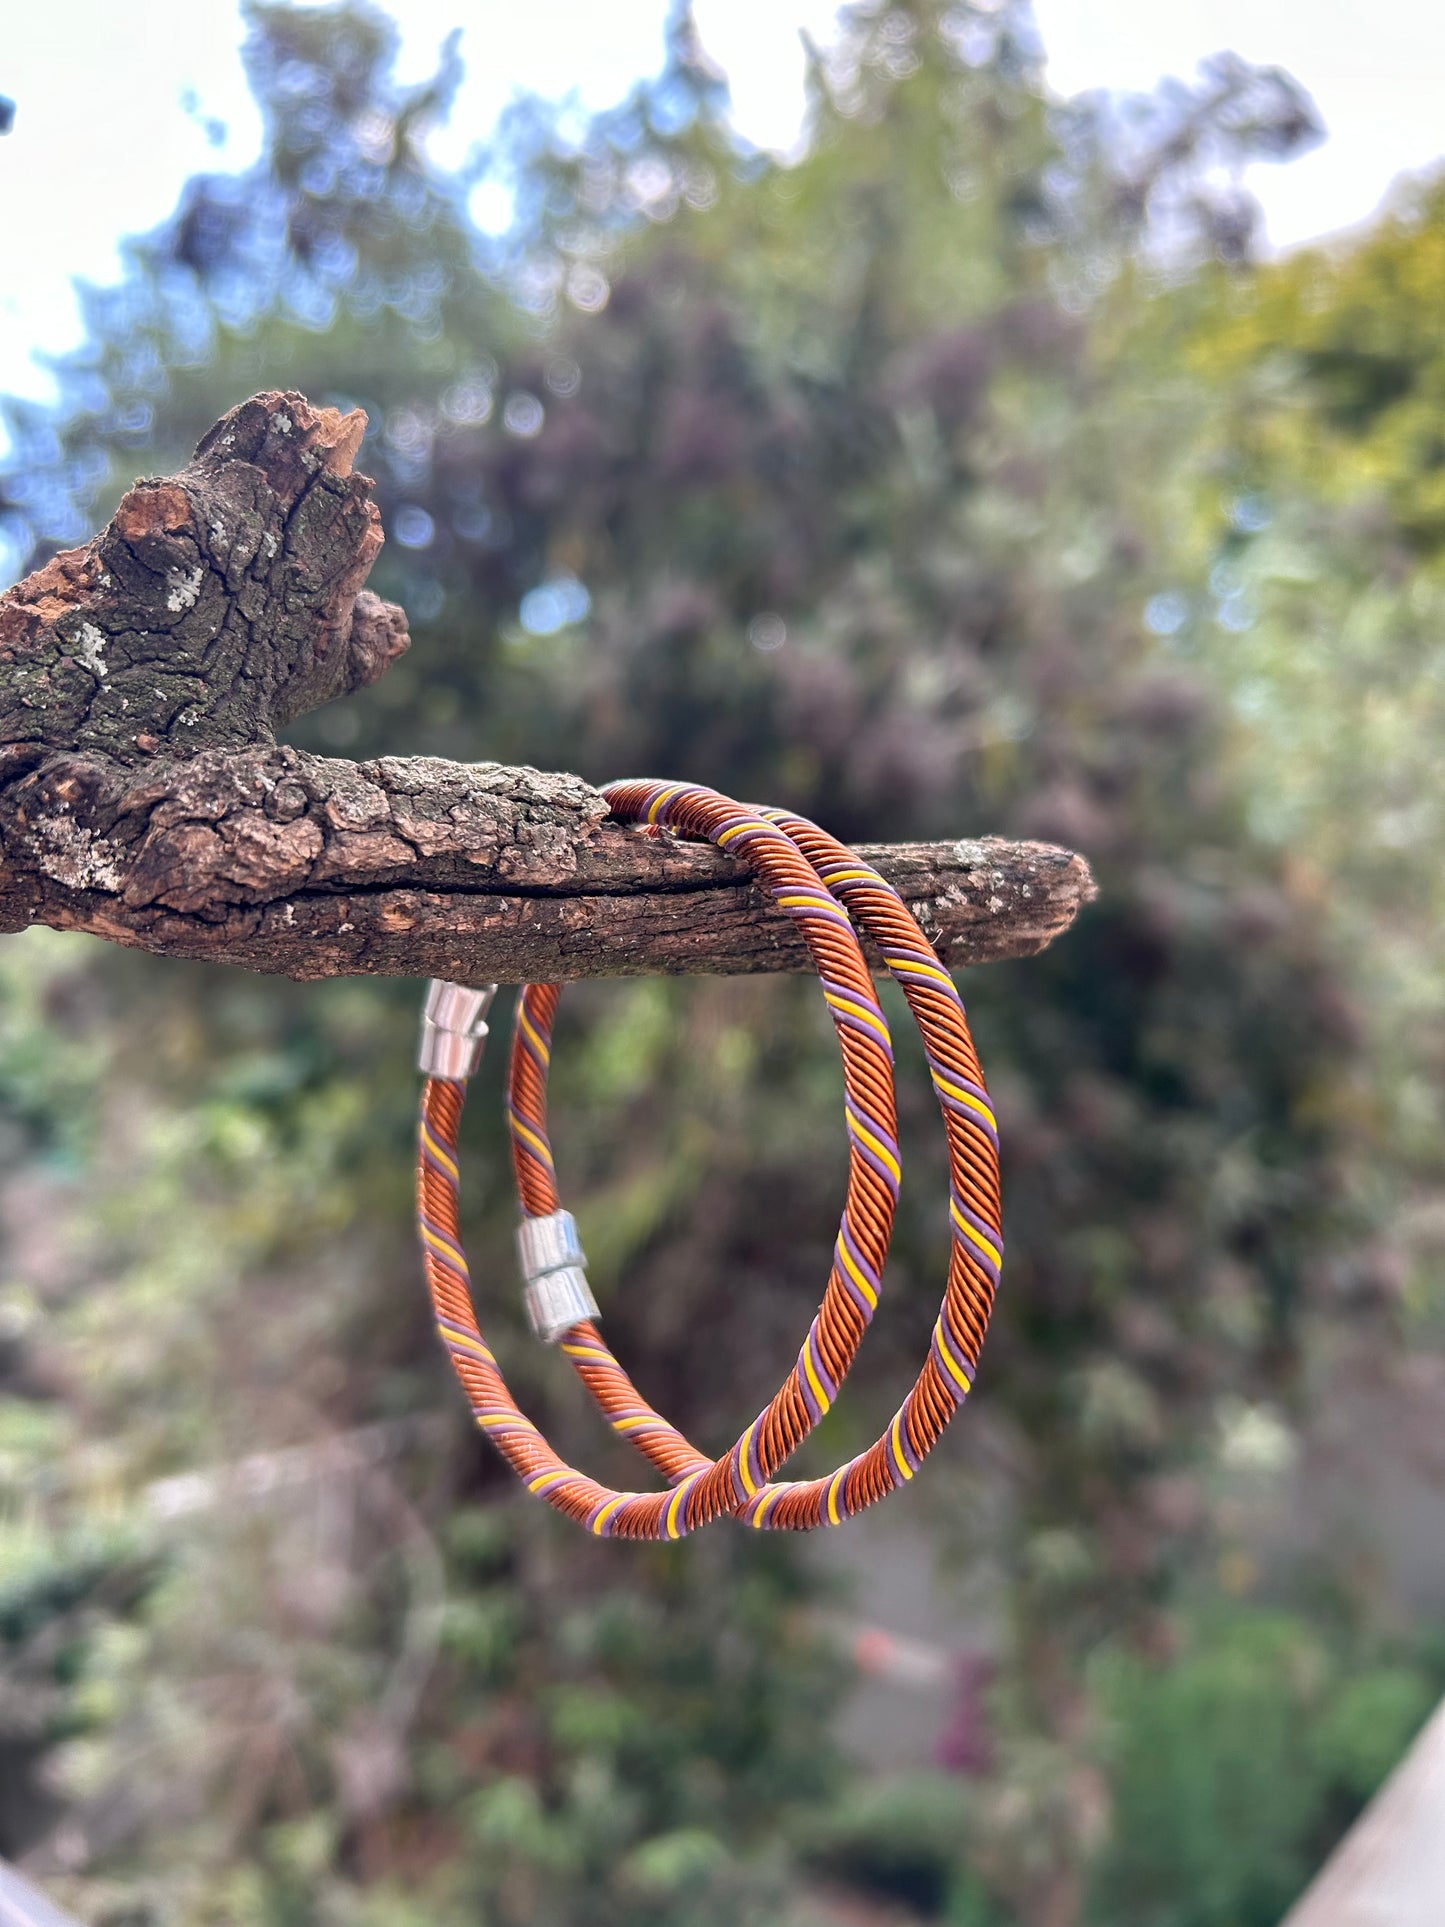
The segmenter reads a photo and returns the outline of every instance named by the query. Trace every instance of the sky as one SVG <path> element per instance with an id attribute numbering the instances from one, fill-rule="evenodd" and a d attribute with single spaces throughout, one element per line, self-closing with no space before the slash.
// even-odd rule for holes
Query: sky
<path id="1" fill-rule="evenodd" d="M 0 43 L 0 92 L 17 102 L 16 126 L 0 147 L 0 391 L 45 397 L 52 389 L 35 351 L 61 352 L 80 340 L 73 279 L 106 282 L 118 275 L 117 238 L 163 220 L 187 175 L 203 167 L 243 166 L 256 155 L 260 131 L 240 67 L 241 20 L 233 0 L 45 0 L 45 4 L 8 8 Z M 1287 68 L 1311 91 L 1329 132 L 1323 147 L 1283 167 L 1260 165 L 1247 178 L 1264 207 L 1270 244 L 1280 250 L 1361 222 L 1377 207 L 1398 174 L 1430 167 L 1445 151 L 1441 96 L 1445 65 L 1445 9 L 1411 0 L 1122 0 L 1035 0 L 1052 90 L 1063 95 L 1094 87 L 1146 90 L 1167 74 L 1187 79 L 1203 57 L 1222 48 Z M 606 107 L 661 64 L 665 0 L 391 0 L 403 34 L 404 74 L 429 73 L 446 32 L 461 24 L 467 73 L 450 133 L 438 143 L 439 159 L 458 160 L 518 89 L 577 98 L 586 108 Z M 730 78 L 736 128 L 757 145 L 787 151 L 798 139 L 804 82 L 800 29 L 825 40 L 834 16 L 834 0 L 695 0 L 702 40 Z"/>

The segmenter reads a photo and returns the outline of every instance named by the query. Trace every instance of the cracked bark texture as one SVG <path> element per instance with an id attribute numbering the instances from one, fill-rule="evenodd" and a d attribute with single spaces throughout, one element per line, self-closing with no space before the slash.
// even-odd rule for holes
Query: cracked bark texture
<path id="1" fill-rule="evenodd" d="M 277 726 L 376 679 L 408 645 L 404 613 L 362 587 L 383 539 L 369 481 L 351 470 L 366 418 L 313 408 L 300 394 L 262 393 L 229 412 L 174 478 L 138 482 L 90 544 L 59 555 L 0 599 L 0 930 L 41 922 L 156 951 L 307 978 L 366 973 L 515 981 L 623 974 L 800 970 L 811 967 L 790 922 L 772 908 L 741 863 L 711 848 L 613 823 L 601 794 L 571 775 L 398 756 L 358 764 L 277 745 Z M 1067 928 L 1094 890 L 1084 859 L 1049 845 L 988 840 L 862 849 L 899 890 L 950 964 L 1035 954 Z"/>

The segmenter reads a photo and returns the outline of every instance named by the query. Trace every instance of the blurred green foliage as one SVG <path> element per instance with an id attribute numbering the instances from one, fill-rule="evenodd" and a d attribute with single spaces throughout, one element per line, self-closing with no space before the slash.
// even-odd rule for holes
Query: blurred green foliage
<path id="1" fill-rule="evenodd" d="M 1260 831 L 1298 854 L 1304 885 L 1330 897 L 1367 994 L 1395 1143 L 1414 1169 L 1433 1169 L 1441 1134 L 1445 1025 L 1435 941 L 1442 909 L 1438 867 L 1421 859 L 1442 833 L 1434 750 L 1441 726 L 1442 517 L 1441 362 L 1434 323 L 1445 260 L 1445 202 L 1439 182 L 1404 184 L 1375 228 L 1347 243 L 1302 252 L 1236 283 L 1220 281 L 1171 321 L 1178 350 L 1223 402 L 1200 443 L 1200 461 L 1215 486 L 1196 503 L 1195 539 L 1181 555 L 1190 577 L 1175 645 L 1186 658 L 1207 653 L 1220 663 L 1242 722 L 1238 749 Z M 1438 1324 L 1441 1308 L 1421 1266 L 1409 1283 L 1412 1308 Z"/>
<path id="2" fill-rule="evenodd" d="M 1330 1650 L 1314 1628 L 1283 1615 L 1257 1613 L 1204 1629 L 1196 1647 L 1163 1672 L 1128 1655 L 1110 1654 L 1098 1668 L 1097 1695 L 1110 1732 L 1105 1748 L 1113 1803 L 1112 1837 L 1094 1876 L 1093 1904 L 1099 1922 L 1134 1916 L 1168 1927 L 1263 1927 L 1278 1921 L 1319 1863 L 1322 1833 L 1353 1813 L 1391 1768 L 1433 1705 L 1438 1687 L 1427 1671 L 1390 1663 L 1367 1666 Z"/>
<path id="3" fill-rule="evenodd" d="M 1168 1666 L 1115 1646 L 1099 1652 L 1088 1670 L 1098 1737 L 1082 1754 L 1107 1790 L 1109 1813 L 1075 1917 L 1100 1926 L 1138 1919 L 1156 1927 L 1274 1927 L 1319 1862 L 1322 1846 L 1388 1773 L 1435 1702 L 1439 1671 L 1381 1652 L 1343 1651 L 1308 1620 L 1275 1610 L 1209 1610 Z M 805 1840 L 804 1860 L 819 1873 L 961 1927 L 990 1927 L 1016 1917 L 1001 1906 L 988 1876 L 1023 1849 L 1017 1786 L 1041 1786 L 1062 1764 L 1019 1749 L 1013 1789 L 931 1773 L 860 1784 L 834 1803 Z"/>
<path id="4" fill-rule="evenodd" d="M 0 1756 L 0 1851 L 23 1854 L 98 1927 L 801 1923 L 869 1903 L 975 1927 L 1012 1920 L 1210 1927 L 1272 1921 L 1397 1755 L 1443 1679 L 1391 1585 L 1326 1548 L 1270 1581 L 1290 1607 L 1254 1603 L 1239 1458 L 1309 1434 L 1343 1382 L 1399 1370 L 1401 1264 L 1428 1301 L 1428 1247 L 1390 1234 L 1434 1176 L 1435 1039 L 1403 1063 L 1434 989 L 1421 847 L 1388 811 L 1425 812 L 1435 562 L 1428 441 L 1433 199 L 1326 265 L 1251 266 L 1251 206 L 1220 178 L 1313 137 L 1309 105 L 1286 77 L 1229 59 L 1149 100 L 1048 103 L 1023 8 L 915 1 L 850 9 L 838 47 L 814 61 L 809 147 L 793 165 L 738 151 L 684 19 L 661 78 L 585 127 L 524 102 L 467 170 L 441 176 L 426 151 L 456 76 L 400 88 L 389 24 L 367 8 L 252 6 L 248 59 L 268 138 L 255 170 L 189 182 L 173 219 L 127 246 L 124 280 L 86 295 L 89 345 L 59 365 L 60 409 L 8 405 L 0 531 L 18 560 L 84 536 L 140 465 L 163 473 L 226 406 L 262 386 L 363 407 L 389 542 L 374 579 L 410 611 L 416 647 L 375 689 L 304 722 L 295 739 L 337 753 L 489 754 L 606 776 L 678 773 L 807 811 L 847 838 L 1022 832 L 1074 843 L 1096 864 L 1101 902 L 1043 959 L 983 971 L 966 990 L 1005 1129 L 1008 1275 L 978 1397 L 893 1517 L 988 1586 L 996 1674 L 976 1766 L 880 1781 L 840 1754 L 830 1729 L 850 1676 L 830 1619 L 838 1581 L 796 1547 L 720 1529 L 672 1551 L 593 1546 L 518 1496 L 467 1427 L 428 1330 L 408 1234 L 413 988 L 367 981 L 306 988 L 136 959 L 34 932 L 0 954 L 4 1226 Z M 778 1377 L 818 1295 L 841 1170 L 828 1028 L 806 983 L 592 985 L 563 1001 L 556 1089 L 559 1145 L 611 1331 L 652 1395 L 702 1437 L 731 1438 L 742 1398 Z M 886 1309 L 816 1457 L 856 1450 L 892 1407 L 940 1286 L 945 1192 L 924 1082 L 899 1017 L 909 1173 Z M 499 1061 L 489 1062 L 468 1119 L 469 1239 L 510 1374 L 565 1453 L 623 1477 L 560 1371 L 523 1340 L 513 1309 Z M 489 172 L 515 191 L 516 227 L 491 240 L 468 221 L 467 193 Z M 1417 910 L 1361 954 L 1401 895 Z"/>

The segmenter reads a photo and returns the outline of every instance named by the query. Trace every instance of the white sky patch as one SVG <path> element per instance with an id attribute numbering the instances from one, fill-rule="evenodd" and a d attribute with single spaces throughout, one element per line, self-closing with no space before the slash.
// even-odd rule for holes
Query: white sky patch
<path id="1" fill-rule="evenodd" d="M 512 223 L 515 209 L 515 197 L 512 190 L 500 180 L 487 179 L 478 183 L 469 196 L 468 209 L 471 218 L 478 228 L 488 235 L 500 235 L 505 233 Z"/>
<path id="2" fill-rule="evenodd" d="M 117 237 L 152 227 L 170 213 L 184 178 L 201 168 L 245 166 L 258 152 L 260 128 L 238 58 L 242 27 L 235 0 L 46 0 L 44 5 L 7 7 L 0 37 L 0 90 L 19 103 L 15 127 L 0 149 L 0 390 L 42 397 L 53 391 L 34 351 L 63 352 L 81 339 L 72 278 L 106 282 L 118 275 Z M 1368 218 L 1397 174 L 1432 166 L 1445 148 L 1439 77 L 1445 73 L 1445 11 L 1406 0 L 1097 0 L 1035 0 L 1054 89 L 1063 94 L 1094 86 L 1147 89 L 1166 73 L 1189 77 L 1200 59 L 1223 48 L 1289 68 L 1313 94 L 1331 134 L 1323 148 L 1293 163 L 1253 168 L 1248 182 L 1264 203 L 1271 243 L 1282 248 Z M 571 99 L 583 113 L 611 105 L 662 64 L 667 0 L 393 0 L 403 35 L 402 76 L 414 80 L 430 72 L 447 31 L 460 22 L 467 72 L 452 126 L 435 139 L 438 161 L 453 165 L 491 132 L 500 111 L 518 90 Z M 834 15 L 832 0 L 696 0 L 703 41 L 730 76 L 736 127 L 750 141 L 786 153 L 796 144 L 804 101 L 800 28 L 825 39 Z M 496 194 L 476 211 L 492 227 L 507 218 L 506 201 Z M 208 141 L 207 120 L 225 125 L 219 146 Z"/>
<path id="3" fill-rule="evenodd" d="M 44 4 L 7 6 L 0 32 L 0 90 L 18 103 L 14 129 L 0 144 L 0 388 L 40 397 L 52 392 L 48 377 L 30 360 L 33 351 L 63 352 L 81 339 L 72 279 L 113 282 L 119 274 L 118 236 L 154 227 L 173 209 L 181 182 L 199 169 L 245 165 L 259 151 L 260 127 L 239 62 L 240 18 L 231 1 L 154 0 L 121 7 L 112 0 L 44 0 Z M 214 117 L 227 124 L 228 139 L 212 147 L 198 117 Z M 197 113 L 186 113 L 181 101 L 188 88 L 197 96 Z"/>
<path id="4" fill-rule="evenodd" d="M 1035 12 L 1049 57 L 1049 84 L 1063 94 L 1100 86 L 1145 91 L 1166 74 L 1189 77 L 1200 59 L 1225 47 L 1256 63 L 1283 66 L 1311 93 L 1329 136 L 1319 148 L 1285 164 L 1257 164 L 1245 179 L 1264 207 L 1270 244 L 1280 251 L 1369 219 L 1399 175 L 1430 169 L 1445 151 L 1445 119 L 1440 106 L 1445 70 L 1445 9 L 1410 0 L 1186 0 L 1035 0 Z"/>
<path id="5" fill-rule="evenodd" d="M 802 32 L 821 44 L 829 40 L 838 9 L 832 0 L 695 0 L 695 18 L 706 50 L 729 77 L 734 124 L 755 145 L 786 153 L 797 145 L 804 108 L 805 60 Z"/>

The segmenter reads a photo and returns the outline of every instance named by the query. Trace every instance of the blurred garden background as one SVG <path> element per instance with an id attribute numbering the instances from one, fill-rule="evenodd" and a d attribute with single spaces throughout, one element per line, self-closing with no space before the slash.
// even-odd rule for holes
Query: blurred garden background
<path id="1" fill-rule="evenodd" d="M 92 1927 L 1273 1927 L 1445 1692 L 1445 995 L 1439 758 L 1445 691 L 1445 180 L 1404 182 L 1380 216 L 1329 246 L 1267 257 L 1243 170 L 1306 152 L 1323 130 L 1295 80 L 1228 55 L 1149 95 L 1046 93 L 1036 26 L 1017 0 L 854 5 L 809 62 L 807 140 L 784 159 L 735 138 L 722 79 L 678 14 L 662 73 L 604 112 L 520 100 L 461 162 L 436 157 L 462 68 L 452 45 L 422 85 L 395 78 L 396 30 L 377 8 L 251 3 L 244 59 L 265 135 L 256 164 L 190 178 L 170 219 L 125 246 L 122 278 L 83 293 L 84 345 L 55 362 L 59 399 L 5 402 L 0 524 L 10 577 L 91 533 L 135 475 L 169 471 L 224 408 L 265 387 L 362 408 L 389 541 L 372 581 L 410 612 L 414 649 L 378 686 L 296 727 L 308 748 L 531 762 L 588 776 L 681 775 L 810 813 L 846 839 L 1038 834 L 1087 854 L 1101 898 L 1044 958 L 972 972 L 963 986 L 1003 1125 L 1008 1265 L 977 1396 L 908 1491 L 822 1543 L 715 1528 L 675 1549 L 597 1545 L 526 1499 L 471 1427 L 431 1332 L 409 1224 L 417 984 L 355 980 L 308 986 L 144 957 L 38 929 L 0 949 L 0 1847 Z M 589 985 L 561 1007 L 556 1139 L 611 1337 L 653 1399 L 719 1448 L 783 1371 L 824 1281 L 843 1173 L 836 1060 L 816 989 L 800 980 Z M 874 1436 L 922 1348 L 945 1264 L 941 1138 L 898 1000 L 907 1178 L 886 1304 L 843 1399 L 798 1464 L 830 1464 Z M 521 1333 L 496 1050 L 468 1115 L 473 1274 L 528 1407 L 599 1477 L 626 1473 L 564 1367 Z M 508 197 L 501 229 L 474 223 L 482 183 Z"/>

